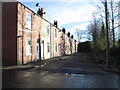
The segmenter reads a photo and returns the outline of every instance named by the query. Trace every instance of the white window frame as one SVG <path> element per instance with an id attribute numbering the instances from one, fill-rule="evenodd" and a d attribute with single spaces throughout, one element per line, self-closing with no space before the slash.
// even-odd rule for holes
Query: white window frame
<path id="1" fill-rule="evenodd" d="M 31 30 L 32 24 L 32 17 L 31 13 L 27 12 L 26 13 L 26 25 L 25 26 L 26 28 Z"/>
<path id="2" fill-rule="evenodd" d="M 59 51 L 58 50 L 57 46 L 58 48 L 58 46 L 56 42 L 54 48 L 55 48 L 55 52 Z"/>
<path id="3" fill-rule="evenodd" d="M 26 40 L 26 56 L 31 56 L 32 54 L 32 39 L 27 37 Z M 31 40 L 31 45 L 28 45 L 27 41 L 28 43 L 28 40 Z"/>
<path id="4" fill-rule="evenodd" d="M 57 29 L 55 29 L 55 37 L 57 37 Z"/>
<path id="5" fill-rule="evenodd" d="M 50 30 L 48 26 L 46 29 L 47 29 L 47 34 L 49 35 L 50 34 Z"/>

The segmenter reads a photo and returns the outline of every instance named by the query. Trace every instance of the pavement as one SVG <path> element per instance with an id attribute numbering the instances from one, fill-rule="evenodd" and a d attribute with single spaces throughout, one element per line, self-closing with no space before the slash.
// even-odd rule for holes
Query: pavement
<path id="1" fill-rule="evenodd" d="M 120 72 L 119 67 L 115 66 L 105 67 L 107 66 L 103 65 L 99 64 L 99 66 L 98 64 L 99 68 L 105 71 L 113 73 L 118 74 L 120 75 Z"/>
<path id="2" fill-rule="evenodd" d="M 93 55 L 98 66 L 101 70 L 108 72 L 114 73 L 120 75 L 120 68 L 119 70 L 120 66 L 116 66 L 110 65 L 109 67 L 103 64 L 99 64 L 98 62 L 98 58 L 94 55 Z"/>
<path id="3" fill-rule="evenodd" d="M 5 66 L 1 68 L 0 69 L 5 70 L 23 70 L 27 69 L 36 68 L 38 67 L 38 65 L 42 67 L 43 67 L 43 66 L 55 61 L 64 59 L 70 56 L 68 55 L 63 55 L 65 56 L 60 56 L 48 59 L 42 60 L 38 60 L 34 62 L 32 62 L 22 65 L 9 66 Z"/>
<path id="4" fill-rule="evenodd" d="M 46 65 L 55 61 L 64 59 L 70 57 L 68 56 L 76 55 L 74 54 L 70 55 L 68 55 L 60 56 L 48 59 L 44 60 L 38 60 L 34 62 L 31 62 L 27 64 L 14 66 L 2 67 L 2 70 L 23 70 L 27 69 L 36 68 L 38 67 L 38 65 L 42 67 L 45 65 Z M 118 74 L 120 74 L 120 69 L 119 71 L 118 67 L 112 66 L 109 68 L 104 65 L 102 65 L 98 64 L 98 66 L 101 70 L 113 73 Z M 76 54 L 77 56 L 77 53 Z"/>

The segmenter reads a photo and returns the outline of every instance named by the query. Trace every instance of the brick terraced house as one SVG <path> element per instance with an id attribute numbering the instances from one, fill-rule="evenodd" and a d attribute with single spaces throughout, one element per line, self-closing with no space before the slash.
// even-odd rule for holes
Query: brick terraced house
<path id="1" fill-rule="evenodd" d="M 15 65 L 24 64 L 38 60 L 43 60 L 67 54 L 71 54 L 77 52 L 77 46 L 78 42 L 69 36 L 65 33 L 65 29 L 63 27 L 63 30 L 60 30 L 57 25 L 57 21 L 53 21 L 55 22 L 53 24 L 43 18 L 43 14 L 44 14 L 43 8 L 39 8 L 39 9 L 38 13 L 36 13 L 21 3 L 19 2 L 2 2 L 2 44 L 2 64 L 5 65 Z"/>

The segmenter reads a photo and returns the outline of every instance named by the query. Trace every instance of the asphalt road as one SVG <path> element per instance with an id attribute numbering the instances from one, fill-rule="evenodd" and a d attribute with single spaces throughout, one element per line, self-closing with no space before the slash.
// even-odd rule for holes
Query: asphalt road
<path id="1" fill-rule="evenodd" d="M 24 70 L 4 70 L 3 73 L 3 88 L 119 88 L 119 77 L 118 75 L 103 71 L 100 69 L 98 67 L 91 53 L 80 53 L 69 56 L 67 56 L 59 60 L 54 61 L 43 65 L 38 64 L 40 63 L 35 64 L 36 66 L 35 68 Z"/>

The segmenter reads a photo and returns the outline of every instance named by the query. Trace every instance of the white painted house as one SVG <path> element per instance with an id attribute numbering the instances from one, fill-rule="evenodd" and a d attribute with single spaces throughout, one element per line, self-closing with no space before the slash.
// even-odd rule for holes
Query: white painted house
<path id="1" fill-rule="evenodd" d="M 51 42 L 50 41 L 50 36 L 51 32 L 50 29 L 51 31 L 50 27 L 50 23 L 44 19 L 42 19 L 41 26 L 41 33 L 40 37 L 41 41 L 41 59 L 45 59 L 50 58 L 50 50 L 51 52 L 50 47 Z"/>

